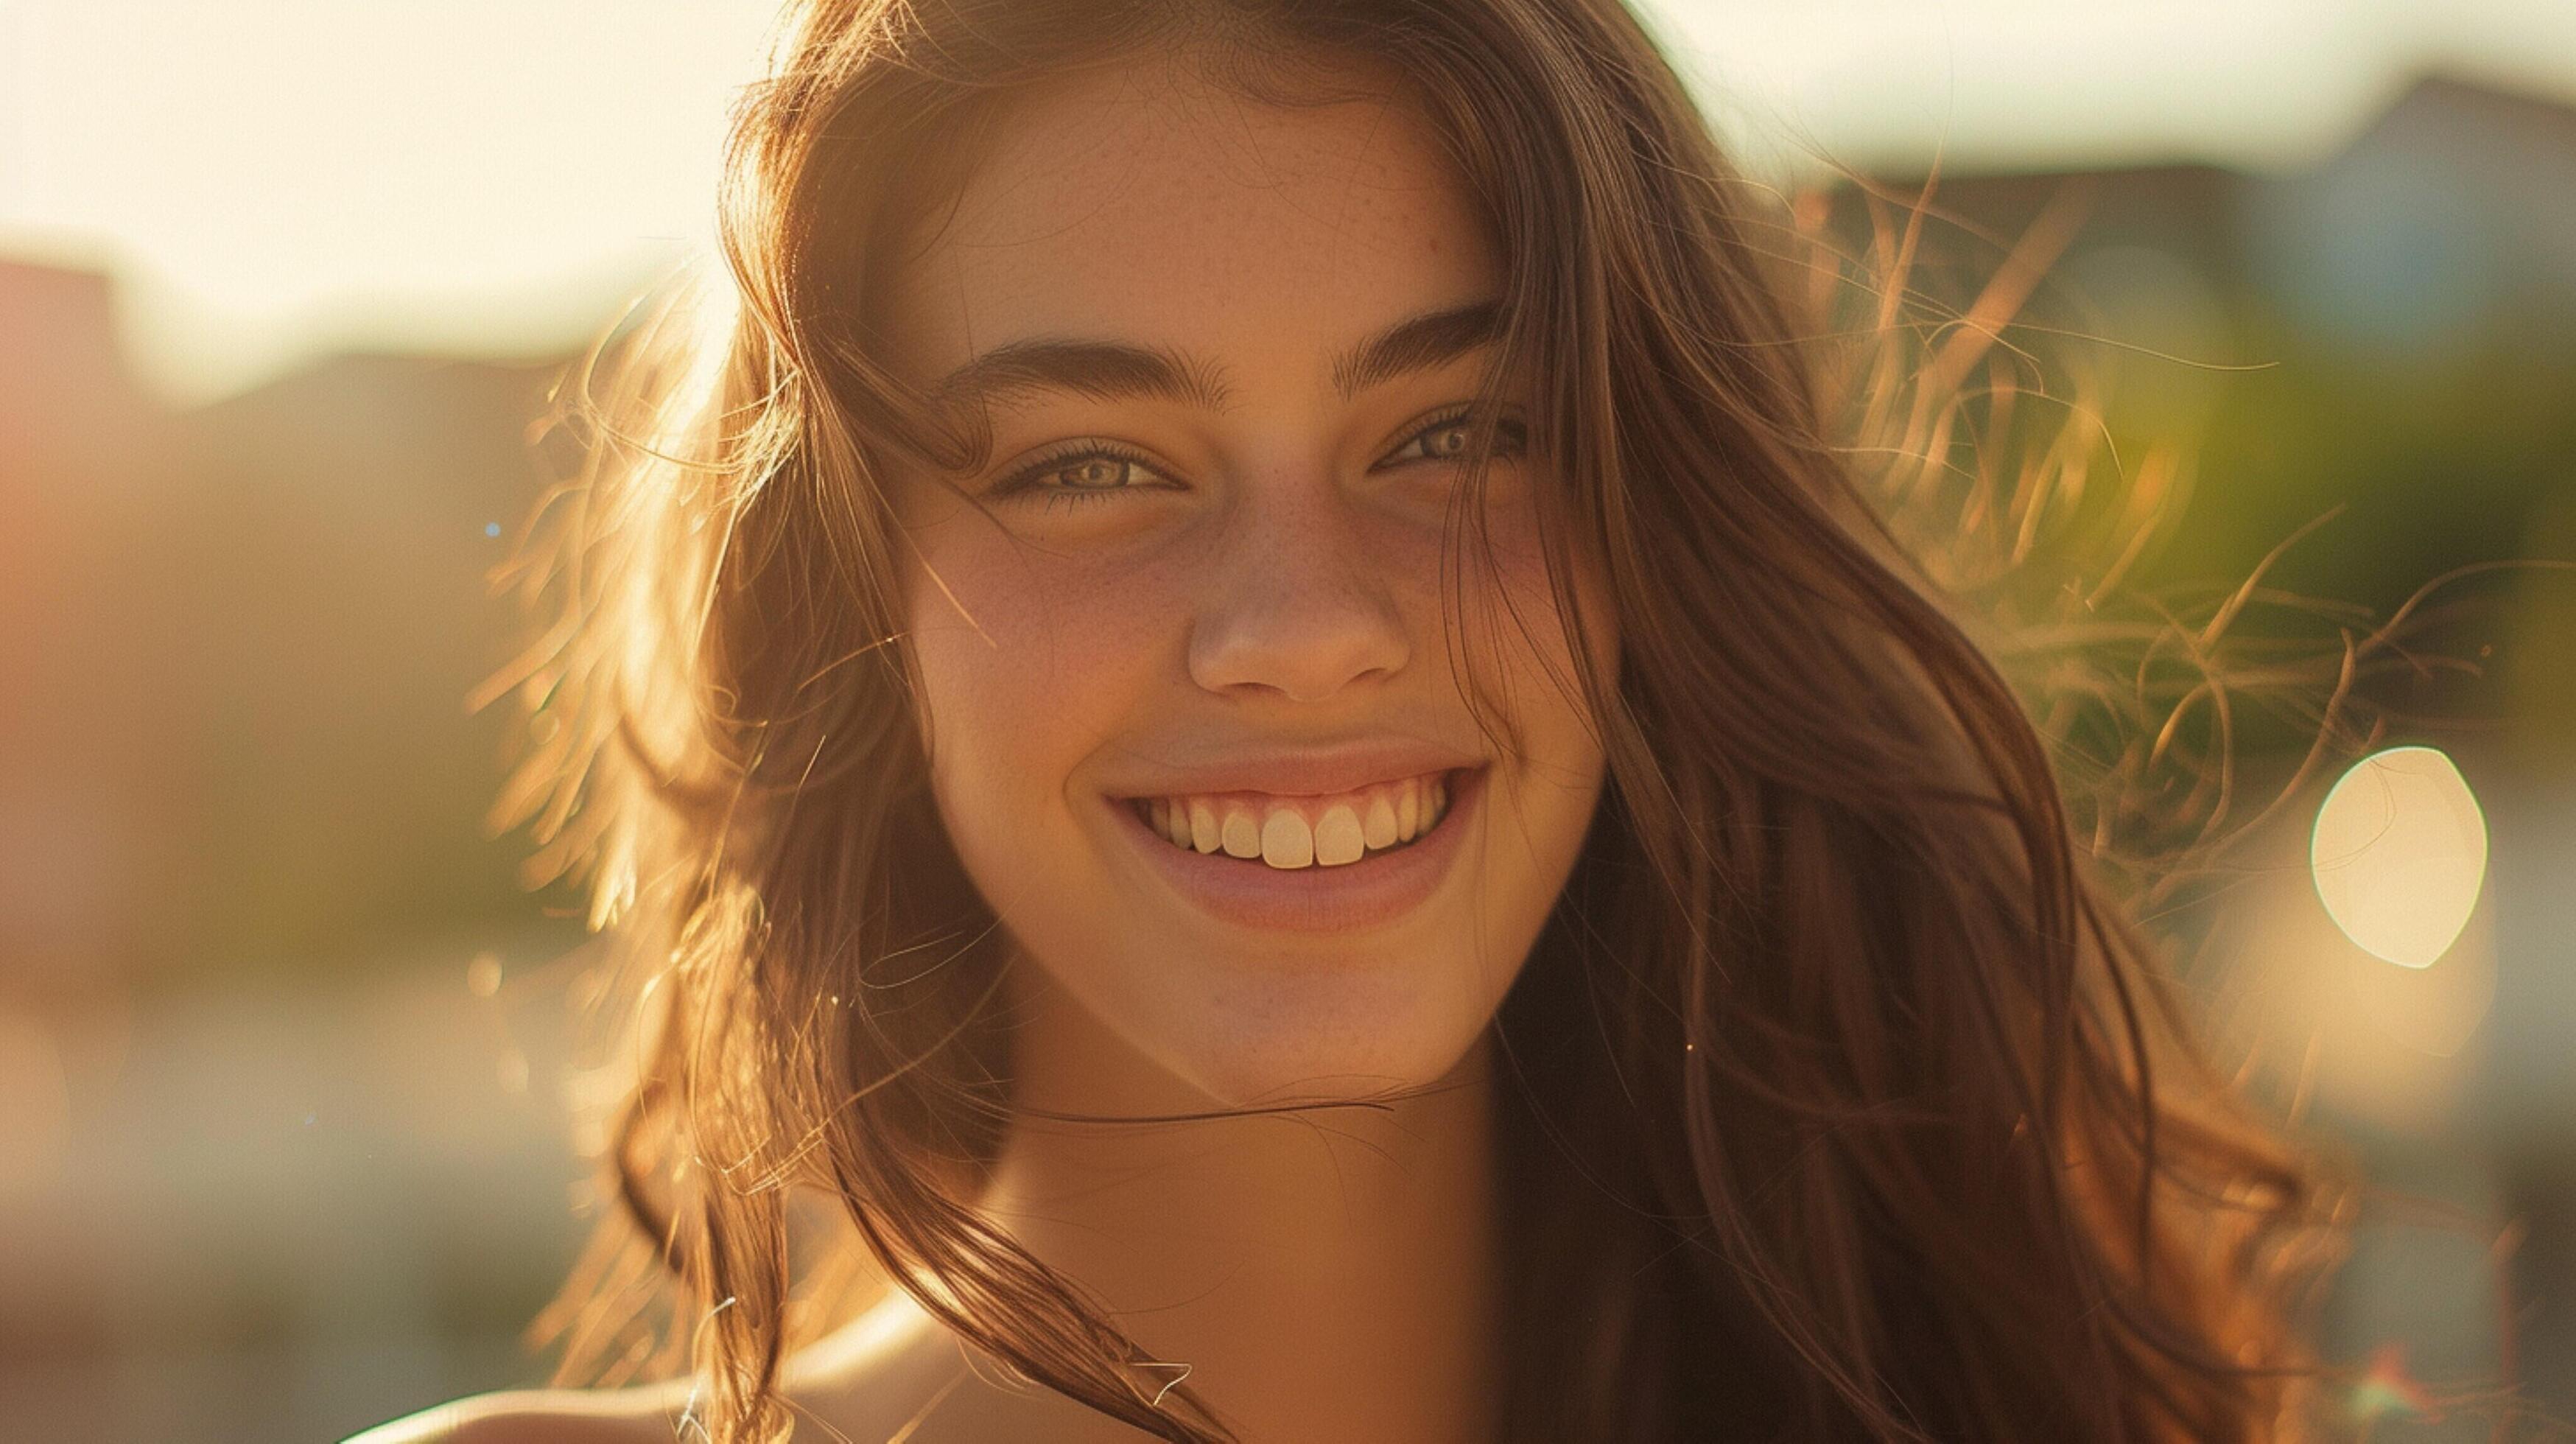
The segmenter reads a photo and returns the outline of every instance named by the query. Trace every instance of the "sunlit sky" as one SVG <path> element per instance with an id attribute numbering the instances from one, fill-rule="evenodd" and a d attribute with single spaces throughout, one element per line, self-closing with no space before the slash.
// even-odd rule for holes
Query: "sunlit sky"
<path id="1" fill-rule="evenodd" d="M 96 267 L 117 276 L 122 334 L 146 380 L 183 401 L 221 396 L 322 351 L 353 346 L 535 356 L 579 343 L 624 296 L 704 243 L 723 114 L 736 88 L 755 72 L 775 0 L 0 0 L 0 255 Z M 2576 0 L 1648 0 L 1650 8 L 1752 164 L 1777 168 L 1807 145 L 1860 165 L 1918 162 L 1939 144 L 1954 167 L 2034 167 L 2183 160 L 2277 169 L 2330 153 L 2427 68 L 2576 100 Z"/>

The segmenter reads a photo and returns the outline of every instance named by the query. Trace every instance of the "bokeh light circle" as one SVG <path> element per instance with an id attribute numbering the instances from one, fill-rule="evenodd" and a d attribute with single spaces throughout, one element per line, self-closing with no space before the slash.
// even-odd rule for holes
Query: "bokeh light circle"
<path id="1" fill-rule="evenodd" d="M 2319 811 L 2311 845 L 2311 867 L 2318 893 L 2330 917 L 2355 944 L 2383 960 L 2414 968 L 2429 967 L 2451 948 L 2469 921 L 2483 886 L 2489 844 L 2485 818 L 2475 796 L 2449 756 L 2431 747 L 2407 746 L 2384 750 L 2358 761 L 2331 789 Z"/>

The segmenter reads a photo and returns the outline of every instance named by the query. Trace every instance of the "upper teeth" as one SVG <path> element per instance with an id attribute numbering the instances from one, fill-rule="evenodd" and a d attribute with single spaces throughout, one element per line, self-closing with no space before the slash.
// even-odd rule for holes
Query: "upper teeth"
<path id="1" fill-rule="evenodd" d="M 1247 794 L 1173 796 L 1141 799 L 1138 804 L 1154 831 L 1176 844 L 1206 854 L 1220 850 L 1243 860 L 1257 857 L 1276 869 L 1342 865 L 1359 861 L 1369 851 L 1389 849 L 1427 832 L 1445 816 L 1449 800 L 1446 774 L 1434 773 L 1329 796 L 1292 798 Z"/>

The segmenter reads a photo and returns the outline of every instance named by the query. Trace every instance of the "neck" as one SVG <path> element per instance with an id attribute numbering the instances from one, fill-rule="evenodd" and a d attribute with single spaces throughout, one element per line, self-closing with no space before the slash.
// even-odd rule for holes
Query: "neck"
<path id="1" fill-rule="evenodd" d="M 1105 1302 L 1118 1326 L 1156 1359 L 1191 1365 L 1188 1382 L 1245 1440 L 1402 1439 L 1435 1444 L 1486 1444 L 1497 1436 L 1501 1309 L 1488 1047 L 1482 1037 L 1437 1091 L 1378 1107 L 1339 1107 L 1177 1124 L 1095 1125 L 1024 1117 L 1014 1128 L 983 1206 L 1022 1246 Z M 1057 1112 L 1125 1116 L 1205 1111 L 1219 1106 L 1137 1054 L 1072 999 L 1040 985 L 1016 1041 L 1016 1086 L 1024 1103 Z"/>

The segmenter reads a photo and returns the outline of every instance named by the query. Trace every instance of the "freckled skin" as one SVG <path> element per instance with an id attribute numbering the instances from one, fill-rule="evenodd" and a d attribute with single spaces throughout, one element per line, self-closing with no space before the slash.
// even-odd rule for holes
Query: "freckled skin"
<path id="1" fill-rule="evenodd" d="M 1468 568 L 1467 617 L 1522 615 L 1538 638 L 1471 624 L 1467 653 L 1510 706 L 1528 753 L 1511 757 L 1479 734 L 1453 672 L 1441 596 L 1443 519 L 1458 471 L 1435 459 L 1378 467 L 1446 409 L 1474 400 L 1484 356 L 1401 377 L 1346 401 L 1334 390 L 1331 358 L 1397 320 L 1499 295 L 1502 265 L 1425 125 L 1395 100 L 1278 110 L 1160 72 L 1125 70 L 1055 80 L 1016 104 L 950 218 L 895 286 L 889 319 L 897 368 L 927 383 L 993 346 L 1029 338 L 1111 338 L 1204 356 L 1227 376 L 1228 408 L 1055 395 L 997 414 L 992 468 L 950 481 L 981 509 L 917 471 L 895 478 L 896 504 L 911 545 L 903 585 L 922 676 L 937 803 L 970 875 L 1048 984 L 1083 1006 L 1026 1056 L 1082 1058 L 1084 1103 L 1199 1106 L 1430 1083 L 1463 1057 L 1511 984 L 1569 869 L 1601 787 L 1602 760 L 1576 705 L 1548 680 L 1572 675 L 1537 547 L 1534 468 L 1498 460 L 1486 493 L 1497 566 Z M 1335 937 L 1258 931 L 1219 922 L 1159 887 L 1106 804 L 1111 776 L 1142 758 L 1196 760 L 1364 736 L 1425 738 L 1491 762 L 1489 787 L 1452 873 L 1428 902 L 1386 928 Z M 1095 461 L 1087 477 L 1125 476 L 1127 493 L 1079 500 L 988 493 L 1021 463 L 1070 441 L 1110 441 L 1150 459 L 1141 470 Z M 1116 1082 L 1100 1051 L 1130 1054 Z"/>

